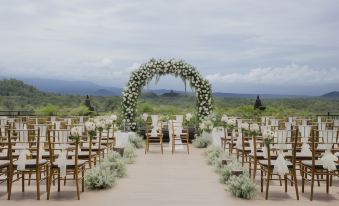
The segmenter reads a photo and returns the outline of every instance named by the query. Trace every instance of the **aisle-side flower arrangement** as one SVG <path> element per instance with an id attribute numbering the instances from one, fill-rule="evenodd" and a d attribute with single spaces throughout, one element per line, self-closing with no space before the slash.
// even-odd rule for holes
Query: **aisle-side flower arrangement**
<path id="1" fill-rule="evenodd" d="M 142 137 L 138 135 L 132 135 L 128 137 L 129 144 L 130 142 L 133 146 L 134 144 L 134 147 L 138 149 L 139 148 L 143 148 L 145 144 L 145 143 Z"/>
<path id="2" fill-rule="evenodd" d="M 231 176 L 227 182 L 228 186 L 228 189 L 234 196 L 245 199 L 253 199 L 256 195 L 256 184 L 246 175 L 241 175 L 239 176 Z"/>
<path id="3" fill-rule="evenodd" d="M 216 146 L 211 146 L 206 149 L 205 154 L 208 160 L 208 164 L 213 165 L 215 169 L 220 175 L 220 179 L 221 183 L 226 184 L 228 189 L 231 193 L 233 195 L 237 197 L 247 199 L 253 199 L 256 195 L 256 184 L 249 178 L 247 173 L 243 169 L 241 164 L 237 160 L 233 159 L 228 161 L 226 166 L 221 163 L 226 154 L 220 147 Z M 238 176 L 232 175 L 232 171 L 242 171 L 242 174 Z"/>
<path id="4" fill-rule="evenodd" d="M 211 143 L 209 139 L 205 138 L 206 137 L 198 136 L 196 134 L 196 138 L 192 141 L 193 146 L 197 148 L 206 148 Z"/>

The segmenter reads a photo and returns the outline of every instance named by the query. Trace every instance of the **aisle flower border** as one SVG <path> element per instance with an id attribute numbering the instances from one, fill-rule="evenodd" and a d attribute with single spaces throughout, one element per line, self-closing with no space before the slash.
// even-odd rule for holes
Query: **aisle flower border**
<path id="1" fill-rule="evenodd" d="M 134 130 L 136 129 L 136 121 L 135 121 L 137 110 L 136 112 L 137 101 L 139 97 L 143 87 L 147 85 L 155 76 L 157 82 L 162 75 L 172 74 L 177 77 L 180 77 L 185 83 L 188 82 L 190 86 L 195 93 L 196 97 L 196 105 L 198 117 L 199 121 L 203 119 L 207 116 L 212 113 L 213 108 L 212 103 L 212 91 L 210 83 L 202 77 L 202 76 L 196 69 L 196 68 L 182 60 L 178 60 L 172 59 L 168 60 L 160 59 L 152 59 L 147 62 L 148 63 L 143 64 L 136 70 L 132 72 L 129 81 L 127 85 L 122 93 L 122 110 L 124 118 L 124 122 L 130 125 L 131 129 Z"/>

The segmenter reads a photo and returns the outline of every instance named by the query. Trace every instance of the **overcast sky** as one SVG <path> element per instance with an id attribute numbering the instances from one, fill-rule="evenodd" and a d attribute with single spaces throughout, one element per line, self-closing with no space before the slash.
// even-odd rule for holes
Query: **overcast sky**
<path id="1" fill-rule="evenodd" d="M 91 0 L 57 0 L 53 1 L 43 0 L 0 0 L 0 77 L 34 77 L 73 80 L 85 80 L 108 86 L 124 86 L 127 82 L 130 72 L 151 58 L 171 58 L 182 59 L 196 67 L 212 84 L 214 91 L 248 93 L 308 94 L 315 95 L 339 89 L 339 2 L 335 0 L 318 1 L 308 0 L 190 0 L 153 0 L 148 1 L 136 0 L 107 1 Z M 158 85 L 151 85 L 151 88 L 184 89 L 182 81 L 164 77 Z"/>

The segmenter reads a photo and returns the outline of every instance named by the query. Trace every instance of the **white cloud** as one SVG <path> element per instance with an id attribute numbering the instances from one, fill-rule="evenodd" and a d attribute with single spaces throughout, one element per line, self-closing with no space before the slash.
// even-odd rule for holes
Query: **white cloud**
<path id="1" fill-rule="evenodd" d="M 291 64 L 284 67 L 266 68 L 259 68 L 253 69 L 248 72 L 244 73 L 232 73 L 223 75 L 219 73 L 206 75 L 206 78 L 212 82 L 221 82 L 227 84 L 241 83 L 242 84 L 250 84 L 277 85 L 296 85 L 313 86 L 325 84 L 339 84 L 339 68 L 319 69 L 311 68 L 307 66 L 303 66 L 295 64 Z"/>
<path id="2" fill-rule="evenodd" d="M 263 74 L 261 70 L 251 70 L 255 68 L 275 68 L 274 73 L 287 79 L 287 69 L 278 66 L 294 63 L 298 65 L 309 65 L 309 68 L 314 68 L 303 81 L 309 85 L 316 82 L 328 85 L 333 82 L 330 78 L 318 80 L 324 73 L 332 70 L 316 69 L 339 67 L 339 15 L 336 0 L 321 1 L 299 0 L 272 1 L 268 0 L 255 1 L 243 0 L 174 0 L 170 1 L 150 0 L 141 1 L 137 0 L 98 1 L 86 0 L 62 0 L 40 1 L 2 0 L 0 10 L 0 75 L 12 76 L 43 77 L 94 81 L 105 85 L 122 86 L 127 82 L 129 73 L 140 64 L 154 57 L 183 59 L 195 66 L 205 75 L 218 73 L 224 76 L 222 82 L 217 77 L 214 84 L 217 90 L 224 91 L 223 81 L 231 82 L 236 79 L 253 84 L 253 78 L 263 79 L 257 73 Z M 298 66 L 296 73 L 300 74 L 305 68 Z M 306 93 L 312 90 L 311 86 L 299 92 Z M 266 83 L 271 78 L 265 75 Z M 297 77 L 291 77 L 291 83 Z M 167 85 L 172 85 L 170 79 Z M 283 70 L 281 75 L 279 69 Z M 271 92 L 275 92 L 273 87 Z"/>
<path id="3" fill-rule="evenodd" d="M 282 67 L 266 68 L 260 68 L 252 69 L 247 72 L 239 73 L 220 74 L 220 73 L 206 75 L 206 77 L 211 83 L 214 89 L 218 91 L 236 92 L 245 93 L 269 93 L 292 94 L 320 95 L 335 90 L 339 88 L 339 68 L 320 69 L 318 68 L 311 68 L 308 66 L 293 64 Z"/>

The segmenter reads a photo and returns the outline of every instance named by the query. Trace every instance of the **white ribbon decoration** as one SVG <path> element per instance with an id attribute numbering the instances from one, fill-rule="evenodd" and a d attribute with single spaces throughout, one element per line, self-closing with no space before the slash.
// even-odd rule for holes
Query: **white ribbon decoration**
<path id="1" fill-rule="evenodd" d="M 66 131 L 59 131 L 58 134 L 58 139 L 60 144 L 55 144 L 55 148 L 59 150 L 57 150 L 58 157 L 55 162 L 60 170 L 60 175 L 61 177 L 65 177 L 66 176 L 67 166 L 67 154 L 66 147 L 68 132 Z"/>
<path id="2" fill-rule="evenodd" d="M 282 176 L 288 173 L 289 171 L 287 164 L 288 166 L 288 164 L 284 157 L 282 150 L 279 150 L 277 159 L 276 159 L 273 170 L 273 173 L 275 173 Z"/>
<path id="3" fill-rule="evenodd" d="M 236 144 L 237 148 L 237 149 L 241 150 L 242 148 L 242 140 L 243 136 L 242 138 L 242 132 L 241 128 L 242 127 L 238 128 L 238 136 Z"/>
<path id="4" fill-rule="evenodd" d="M 26 155 L 30 154 L 29 153 L 28 146 L 28 136 L 27 125 L 25 124 L 24 123 L 23 128 L 26 131 L 19 131 L 20 138 L 19 143 L 19 156 L 17 162 L 17 169 L 20 170 L 25 170 L 26 164 Z"/>
<path id="5" fill-rule="evenodd" d="M 331 150 L 333 143 L 333 139 L 336 138 L 337 130 L 324 130 L 323 133 L 325 145 L 326 150 L 324 154 L 320 159 L 324 169 L 326 169 L 330 171 L 332 171 L 336 170 L 336 163 L 334 162 L 338 161 L 338 157 L 332 154 Z"/>
<path id="6" fill-rule="evenodd" d="M 158 119 L 159 119 L 158 115 L 151 115 L 152 123 L 152 127 L 153 127 L 151 132 L 151 136 L 153 137 L 157 137 L 158 133 L 157 135 L 158 125 Z"/>
<path id="7" fill-rule="evenodd" d="M 311 132 L 311 126 L 304 125 L 300 125 L 302 126 L 299 126 L 299 130 L 301 134 L 301 139 L 302 143 L 301 152 L 302 155 L 312 155 L 312 153 L 310 149 L 310 147 L 308 143 L 308 140 L 310 136 Z"/>
<path id="8" fill-rule="evenodd" d="M 276 131 L 277 143 L 276 147 L 278 150 L 278 156 L 276 160 L 274 165 L 273 172 L 277 174 L 282 176 L 289 172 L 287 165 L 287 161 L 285 159 L 283 153 L 284 148 L 285 150 L 286 142 L 287 134 L 288 134 L 287 130 L 278 130 Z"/>

